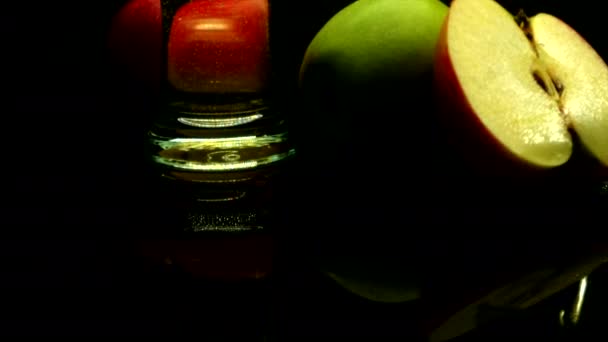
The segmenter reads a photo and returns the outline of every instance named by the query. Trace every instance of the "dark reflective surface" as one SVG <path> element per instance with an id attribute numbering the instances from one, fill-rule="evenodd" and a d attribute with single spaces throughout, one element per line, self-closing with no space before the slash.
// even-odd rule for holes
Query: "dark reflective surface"
<path id="1" fill-rule="evenodd" d="M 121 241 L 49 240 L 43 241 L 21 240 L 4 240 L 1 245 L 2 308 L 0 312 L 1 335 L 42 336 L 74 335 L 87 336 L 152 336 L 214 338 L 233 336 L 249 341 L 261 341 L 266 337 L 276 341 L 290 341 L 321 337 L 365 337 L 380 341 L 411 339 L 424 341 L 424 329 L 440 310 L 435 309 L 463 299 L 480 282 L 460 281 L 468 284 L 468 291 L 445 285 L 442 304 L 421 301 L 393 304 L 368 301 L 345 290 L 311 266 L 309 261 L 279 247 L 274 252 L 283 258 L 275 261 L 272 275 L 262 278 L 237 281 L 204 280 L 177 258 L 172 262 L 160 261 L 141 252 L 146 241 Z M 583 341 L 588 338 L 604 336 L 605 308 L 607 304 L 608 267 L 604 266 L 589 274 L 577 325 L 567 321 L 580 290 L 576 282 L 524 311 L 506 307 L 485 308 L 478 319 L 484 326 L 460 337 L 456 341 L 498 340 L 533 337 L 545 340 Z M 157 242 L 154 250 L 162 251 L 169 243 Z M 559 323 L 562 309 L 565 313 L 564 324 Z M 477 270 L 489 278 L 493 272 Z"/>

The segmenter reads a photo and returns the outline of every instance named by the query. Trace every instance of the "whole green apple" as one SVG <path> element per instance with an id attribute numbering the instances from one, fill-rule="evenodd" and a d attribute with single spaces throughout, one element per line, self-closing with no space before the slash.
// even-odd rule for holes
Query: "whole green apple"
<path id="1" fill-rule="evenodd" d="M 351 291 L 369 299 L 385 302 L 401 302 L 417 298 L 415 255 L 402 241 L 403 230 L 418 229 L 413 223 L 428 216 L 423 208 L 434 202 L 429 187 L 440 174 L 442 160 L 438 160 L 435 144 L 438 139 L 435 123 L 432 72 L 436 44 L 448 7 L 438 0 L 359 0 L 346 7 L 329 20 L 311 42 L 305 54 L 300 72 L 301 109 L 294 119 L 291 130 L 298 152 L 301 192 L 309 204 L 302 206 L 301 225 L 308 227 L 307 232 L 318 245 L 320 267 L 332 278 Z"/>
<path id="2" fill-rule="evenodd" d="M 390 158 L 394 155 L 385 146 L 405 146 L 422 141 L 433 141 L 427 136 L 435 133 L 427 130 L 421 140 L 421 126 L 428 127 L 433 118 L 432 71 L 435 50 L 442 23 L 447 13 L 447 6 L 437 0 L 359 0 L 347 6 L 328 21 L 317 34 L 307 48 L 301 67 L 299 78 L 304 110 L 294 118 L 293 133 L 303 155 L 309 152 L 319 157 L 318 151 L 333 145 L 345 157 L 353 148 L 358 151 L 354 158 L 371 153 L 373 161 L 388 157 L 379 150 L 387 151 Z M 425 149 L 419 147 L 406 152 L 416 154 Z"/>

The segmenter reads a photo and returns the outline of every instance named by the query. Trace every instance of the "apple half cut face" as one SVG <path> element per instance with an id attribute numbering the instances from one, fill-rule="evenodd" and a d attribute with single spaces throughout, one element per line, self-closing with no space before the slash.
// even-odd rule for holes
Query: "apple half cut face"
<path id="1" fill-rule="evenodd" d="M 514 16 L 493 0 L 453 0 L 439 39 L 435 69 L 436 80 L 445 92 L 441 95 L 459 98 L 447 111 L 465 113 L 455 119 L 474 122 L 479 131 L 467 132 L 489 138 L 488 142 L 520 164 L 542 169 L 553 168 L 565 164 L 577 150 L 574 145 L 579 144 L 604 168 L 608 166 L 608 68 L 602 59 L 588 43 L 568 25 L 556 17 L 542 13 L 529 18 L 521 14 Z"/>

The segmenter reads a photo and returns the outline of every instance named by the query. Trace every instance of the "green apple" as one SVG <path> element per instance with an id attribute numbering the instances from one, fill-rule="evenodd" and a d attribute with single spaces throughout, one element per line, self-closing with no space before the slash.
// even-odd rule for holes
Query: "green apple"
<path id="1" fill-rule="evenodd" d="M 356 295 L 376 302 L 393 303 L 406 302 L 420 298 L 422 289 L 420 281 L 421 275 L 416 265 L 411 264 L 412 260 L 403 260 L 406 258 L 399 258 L 395 259 L 384 256 L 380 257 L 369 255 L 363 252 L 358 253 L 329 257 L 322 260 L 321 270 L 339 285 Z"/>
<path id="2" fill-rule="evenodd" d="M 360 156 L 374 161 L 393 157 L 394 148 L 429 140 L 429 132 L 422 133 L 422 127 L 430 127 L 432 104 L 432 70 L 435 50 L 442 23 L 447 13 L 447 6 L 437 0 L 359 0 L 342 9 L 323 26 L 308 46 L 301 65 L 299 79 L 304 112 L 293 120 L 292 132 L 300 154 L 304 156 L 313 154 L 318 158 L 329 158 L 325 162 L 336 162 L 335 153 L 321 155 L 317 152 L 331 146 L 343 156 L 351 159 L 343 161 L 344 166 L 359 162 Z M 423 148 L 409 149 L 410 161 L 423 154 Z M 409 131 L 407 135 L 402 134 L 404 129 Z M 425 157 L 432 154 L 424 151 Z"/>
<path id="3" fill-rule="evenodd" d="M 393 78 L 395 72 L 406 79 L 429 70 L 433 63 L 434 53 L 442 24 L 448 10 L 447 6 L 436 0 L 359 0 L 347 6 L 329 20 L 317 34 L 309 45 L 301 67 L 300 82 L 306 82 L 310 66 L 321 61 L 331 63 L 337 72 L 345 73 L 340 75 L 348 78 L 374 82 L 386 77 Z"/>
<path id="4" fill-rule="evenodd" d="M 400 257 L 410 252 L 401 244 L 383 247 L 386 241 L 402 241 L 393 234 L 401 235 L 402 219 L 410 220 L 409 212 L 419 215 L 413 207 L 405 208 L 394 199 L 395 193 L 407 193 L 412 196 L 428 192 L 419 177 L 427 177 L 428 169 L 441 169 L 429 166 L 435 154 L 429 151 L 434 141 L 432 130 L 433 111 L 432 70 L 437 41 L 448 7 L 438 0 L 359 0 L 342 9 L 323 26 L 308 46 L 300 69 L 301 113 L 295 119 L 290 133 L 294 136 L 302 171 L 303 192 L 315 197 L 309 202 L 316 217 L 334 216 L 322 222 L 334 228 L 319 232 L 317 239 L 328 241 L 328 235 L 340 236 L 344 227 L 347 238 L 326 243 L 327 253 L 321 256 L 321 266 L 325 273 L 352 292 L 369 299 L 385 302 L 404 302 L 418 297 L 417 276 L 408 263 L 415 263 L 414 257 Z M 404 161 L 407 169 L 402 168 Z"/>
<path id="5" fill-rule="evenodd" d="M 447 6 L 436 0 L 359 0 L 347 6 L 328 21 L 313 39 L 306 51 L 300 72 L 300 84 L 307 101 L 321 101 L 318 105 L 325 106 L 330 105 L 333 109 L 350 110 L 372 109 L 387 101 L 393 103 L 403 99 L 413 100 L 408 93 L 402 93 L 401 90 L 415 91 L 419 78 L 428 74 L 432 67 L 435 48 L 441 25 L 447 13 Z M 329 100 L 327 96 L 331 97 L 331 104 L 323 100 Z"/>
<path id="6" fill-rule="evenodd" d="M 307 48 L 300 69 L 299 80 L 302 103 L 302 115 L 295 115 L 290 130 L 301 158 L 314 158 L 316 164 L 331 164 L 340 169 L 352 169 L 353 164 L 360 170 L 375 171 L 378 162 L 397 162 L 399 154 L 403 156 L 404 147 L 416 145 L 416 148 L 407 148 L 407 161 L 417 161 L 420 166 L 438 162 L 429 151 L 436 139 L 431 128 L 435 125 L 432 70 L 436 45 L 443 21 L 449 8 L 438 0 L 359 0 L 347 6 L 336 14 L 320 29 Z M 384 178 L 401 177 L 395 173 Z M 318 153 L 327 150 L 328 145 L 333 147 L 327 153 Z M 385 171 L 396 171 L 396 168 L 385 168 Z"/>

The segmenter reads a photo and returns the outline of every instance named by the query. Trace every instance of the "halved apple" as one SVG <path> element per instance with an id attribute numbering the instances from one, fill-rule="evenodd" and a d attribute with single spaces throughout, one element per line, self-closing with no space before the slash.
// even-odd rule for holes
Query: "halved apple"
<path id="1" fill-rule="evenodd" d="M 449 129 L 457 142 L 466 144 L 465 154 L 498 171 L 508 172 L 552 169 L 566 165 L 570 159 L 579 159 L 579 144 L 603 173 L 608 167 L 608 67 L 591 46 L 568 25 L 556 17 L 542 13 L 529 18 L 522 14 L 514 16 L 493 0 L 453 0 L 439 38 L 435 66 L 435 78 L 442 110 L 449 122 Z"/>

